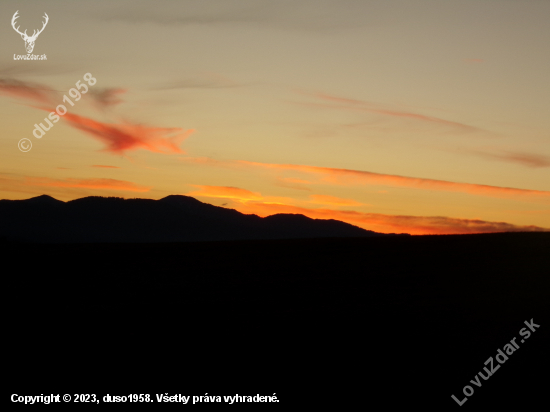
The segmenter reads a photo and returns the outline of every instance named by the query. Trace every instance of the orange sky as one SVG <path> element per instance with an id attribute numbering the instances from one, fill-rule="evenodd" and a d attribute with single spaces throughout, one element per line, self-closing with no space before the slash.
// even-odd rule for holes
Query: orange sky
<path id="1" fill-rule="evenodd" d="M 263 216 L 278 213 L 301 213 L 314 218 L 342 220 L 373 231 L 418 234 L 550 230 L 550 85 L 549 2 L 528 2 L 395 0 L 360 2 L 348 0 L 304 0 L 286 3 L 256 0 L 197 2 L 146 1 L 129 7 L 127 2 L 99 0 L 93 3 L 37 1 L 27 4 L 9 0 L 0 4 L 5 23 L 19 9 L 21 28 L 39 28 L 44 11 L 49 15 L 48 25 L 36 40 L 34 54 L 47 54 L 46 61 L 14 60 L 14 55 L 26 55 L 23 41 L 8 23 L 0 26 L 0 113 L 4 130 L 0 137 L 0 198 L 22 199 L 46 193 L 63 201 L 93 195 L 158 199 L 171 194 L 186 194 L 205 202 Z M 36 124 L 47 125 L 48 115 L 63 103 L 68 109 L 39 140 L 32 134 Z M 64 99 L 79 80 L 90 89 L 70 106 Z M 27 153 L 18 149 L 18 142 L 25 137 L 33 146 Z M 91 73 L 98 83 L 86 83 L 84 73 Z"/>

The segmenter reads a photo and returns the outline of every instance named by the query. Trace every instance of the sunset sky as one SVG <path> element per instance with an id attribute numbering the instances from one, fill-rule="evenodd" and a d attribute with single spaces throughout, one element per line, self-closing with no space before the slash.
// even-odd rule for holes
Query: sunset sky
<path id="1" fill-rule="evenodd" d="M 550 0 L 327 0 L 37 1 L 27 2 L 3 0 L 0 4 L 0 120 L 0 199 L 24 199 L 44 194 L 66 201 L 86 196 L 106 196 L 159 199 L 172 194 L 190 195 L 204 202 L 262 216 L 278 213 L 300 213 L 313 218 L 338 219 L 374 231 L 418 234 L 463 233 L 550 229 Z M 14 55 L 26 55 L 25 43 L 10 23 L 17 10 L 19 30 L 31 34 L 42 27 L 45 12 L 50 20 L 36 41 L 32 54 L 48 56 L 46 61 L 14 60 Z M 62 99 L 89 72 L 98 82 L 72 107 Z M 40 140 L 33 135 L 33 129 L 62 103 L 68 111 Z M 17 142 L 29 138 L 33 149 L 22 153 Z"/>

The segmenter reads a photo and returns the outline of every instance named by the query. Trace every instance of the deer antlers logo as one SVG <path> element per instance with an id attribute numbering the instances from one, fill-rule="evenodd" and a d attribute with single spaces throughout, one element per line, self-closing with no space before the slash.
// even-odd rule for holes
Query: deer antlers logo
<path id="1" fill-rule="evenodd" d="M 23 33 L 19 31 L 19 25 L 17 28 L 15 27 L 16 19 L 21 17 L 17 15 L 19 11 L 15 11 L 17 12 L 13 15 L 12 22 L 12 26 L 16 32 L 20 34 L 22 38 L 25 42 L 25 47 L 28 54 L 32 53 L 36 40 L 39 34 L 43 31 L 47 24 L 49 19 L 48 15 L 45 12 L 45 16 L 42 16 L 46 19 L 43 23 L 43 27 L 37 32 L 35 29 L 32 36 L 28 36 L 26 33 L 27 30 Z"/>

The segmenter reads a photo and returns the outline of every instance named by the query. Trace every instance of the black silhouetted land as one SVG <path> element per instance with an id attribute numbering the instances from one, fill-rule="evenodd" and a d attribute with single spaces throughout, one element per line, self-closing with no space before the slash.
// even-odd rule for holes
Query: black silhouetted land
<path id="1" fill-rule="evenodd" d="M 4 241 L 0 247 L 6 313 L 4 353 L 10 367 L 5 372 L 10 390 L 25 389 L 30 394 L 71 392 L 205 394 L 277 394 L 283 408 L 299 405 L 304 410 L 337 401 L 342 411 L 354 407 L 393 410 L 396 406 L 429 410 L 450 410 L 459 408 L 450 395 L 463 399 L 462 390 L 483 369 L 485 361 L 515 337 L 528 319 L 542 326 L 487 380 L 461 408 L 481 409 L 518 406 L 531 409 L 545 399 L 548 380 L 550 329 L 550 233 L 502 233 L 498 234 L 438 236 L 387 236 L 334 238 L 150 243 L 93 243 L 65 244 Z"/>
<path id="2" fill-rule="evenodd" d="M 385 236 L 336 220 L 311 219 L 300 214 L 278 214 L 263 218 L 253 215 L 246 215 L 234 210 L 203 203 L 191 197 L 178 195 L 168 196 L 160 200 L 89 197 L 63 202 L 46 195 L 24 200 L 0 200 L 0 237 L 11 240 L 51 243 L 110 242 L 167 242 L 303 238 Z"/>

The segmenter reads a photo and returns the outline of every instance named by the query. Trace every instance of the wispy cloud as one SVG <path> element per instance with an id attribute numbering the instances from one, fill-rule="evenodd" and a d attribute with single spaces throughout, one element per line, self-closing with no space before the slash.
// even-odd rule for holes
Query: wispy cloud
<path id="1" fill-rule="evenodd" d="M 321 176 L 324 182 L 335 184 L 360 184 L 383 185 L 398 187 L 405 187 L 428 190 L 459 192 L 477 195 L 504 198 L 519 198 L 524 197 L 544 199 L 550 199 L 550 191 L 543 191 L 504 187 L 477 184 L 454 182 L 441 180 L 375 173 L 373 172 L 334 168 L 301 165 L 283 164 L 273 164 L 243 161 L 239 161 L 239 163 L 250 166 L 270 169 L 298 171 Z"/>
<path id="2" fill-rule="evenodd" d="M 127 151 L 136 150 L 141 149 L 159 153 L 185 153 L 179 146 L 182 142 L 194 132 L 193 128 L 189 130 L 184 130 L 180 128 L 168 128 L 156 127 L 127 123 L 111 124 L 105 123 L 81 116 L 69 113 L 66 113 L 62 118 L 71 126 L 85 133 L 108 145 L 102 150 L 116 154 L 122 154 Z M 43 110 L 51 111 L 48 108 Z"/>
<path id="3" fill-rule="evenodd" d="M 141 149 L 159 153 L 185 153 L 179 146 L 194 130 L 190 129 L 155 127 L 125 122 L 111 124 L 102 122 L 71 113 L 67 113 L 60 117 L 72 127 L 82 131 L 108 145 L 104 150 L 116 154 L 122 154 L 126 151 Z M 41 84 L 20 81 L 13 79 L 0 79 L 0 94 L 11 96 L 25 101 L 28 106 L 49 112 L 55 111 L 52 108 L 59 100 L 59 92 Z M 90 94 L 98 107 L 105 108 L 118 104 L 120 100 L 116 97 L 126 90 L 115 88 L 107 88 Z"/>
<path id="4" fill-rule="evenodd" d="M 103 168 L 116 169 L 120 169 L 120 167 L 107 165 L 93 165 L 90 167 L 99 168 Z"/>
<path id="5" fill-rule="evenodd" d="M 51 75 L 60 76 L 58 75 L 76 72 L 80 71 L 77 65 L 65 62 L 61 64 L 57 64 L 50 61 L 43 61 L 44 64 L 37 65 L 33 64 L 30 65 L 13 63 L 0 64 L 0 76 L 13 77 L 29 76 L 40 75 L 40 76 Z"/>
<path id="6" fill-rule="evenodd" d="M 86 196 L 97 191 L 103 192 L 104 190 L 115 192 L 148 192 L 152 187 L 140 185 L 133 182 L 121 180 L 101 178 L 56 178 L 5 174 L 0 174 L 0 193 L 26 193 L 34 195 L 47 194 L 58 196 L 62 198 L 75 198 L 79 196 Z"/>
<path id="7" fill-rule="evenodd" d="M 61 100 L 63 92 L 52 88 L 43 84 L 19 80 L 12 78 L 0 78 L 0 93 L 12 97 L 29 102 L 52 105 L 57 105 Z M 89 87 L 87 92 L 83 95 L 84 99 L 91 98 L 91 102 L 97 109 L 104 110 L 120 103 L 123 101 L 119 96 L 127 92 L 127 89 L 117 88 L 93 88 Z"/>
<path id="8" fill-rule="evenodd" d="M 325 205 L 338 206 L 364 206 L 365 204 L 356 201 L 352 199 L 346 199 L 332 196 L 328 195 L 310 195 L 310 202 L 312 203 Z"/>
<path id="9" fill-rule="evenodd" d="M 8 78 L 0 79 L 0 94 L 36 103 L 45 104 L 52 104 L 56 101 L 54 99 L 59 96 L 59 93 L 55 90 L 41 84 Z"/>
<path id="10" fill-rule="evenodd" d="M 532 168 L 541 168 L 550 167 L 550 156 L 541 155 L 537 154 L 513 151 L 502 150 L 498 151 L 491 151 L 471 150 L 468 152 L 492 160 L 498 160 L 513 163 Z"/>
<path id="11" fill-rule="evenodd" d="M 443 126 L 450 129 L 465 132 L 476 132 L 482 130 L 477 127 L 454 121 L 404 110 L 392 109 L 376 103 L 336 96 L 323 93 L 313 93 L 297 90 L 298 93 L 312 97 L 318 100 L 324 101 L 332 103 L 332 105 L 317 105 L 325 107 L 331 107 L 340 109 L 357 111 L 381 115 L 396 118 L 406 119 L 433 125 Z"/>
<path id="12" fill-rule="evenodd" d="M 305 185 L 308 185 L 312 183 L 306 180 L 288 177 L 277 177 L 275 181 L 275 185 L 282 187 L 290 188 L 298 190 L 311 191 L 311 189 Z"/>
<path id="13" fill-rule="evenodd" d="M 376 5 L 369 5 L 353 0 L 303 0 L 299 2 L 287 0 L 243 0 L 230 2 L 223 0 L 211 0 L 207 2 L 196 1 L 190 2 L 175 2 L 164 0 L 158 0 L 155 4 L 144 2 L 133 2 L 131 7 L 114 6 L 105 13 L 98 14 L 99 19 L 121 21 L 136 24 L 141 24 L 145 23 L 156 24 L 163 28 L 170 25 L 184 26 L 189 25 L 225 25 L 229 24 L 250 25 L 261 28 L 268 27 L 305 31 L 312 31 L 321 32 L 346 29 L 363 26 L 379 19 L 380 16 L 375 17 Z M 324 4 L 320 7 L 320 2 Z"/>
<path id="14" fill-rule="evenodd" d="M 195 185 L 199 189 L 186 194 L 190 196 L 201 197 L 222 198 L 234 201 L 232 207 L 243 213 L 264 216 L 280 213 L 289 213 L 302 214 L 311 218 L 324 219 L 336 219 L 356 225 L 366 229 L 386 233 L 435 234 L 458 234 L 527 231 L 550 231 L 550 230 L 536 226 L 524 226 L 503 222 L 494 222 L 477 219 L 469 219 L 440 216 L 423 216 L 395 215 L 375 213 L 366 213 L 353 210 L 342 210 L 330 208 L 309 208 L 306 203 L 340 207 L 368 206 L 351 199 L 346 199 L 325 195 L 310 195 L 309 201 L 305 201 L 306 207 L 296 205 L 295 200 L 287 198 L 264 196 L 260 193 L 234 187 Z"/>
<path id="15" fill-rule="evenodd" d="M 86 179 L 76 179 L 72 178 L 64 179 L 55 179 L 40 177 L 25 177 L 23 184 L 27 186 L 59 187 L 66 188 L 84 188 L 89 189 L 112 190 L 138 192 L 148 192 L 152 187 L 143 186 L 127 181 L 104 178 Z"/>
<path id="16" fill-rule="evenodd" d="M 123 101 L 119 96 L 126 93 L 127 91 L 126 89 L 118 88 L 92 88 L 88 91 L 87 96 L 91 97 L 95 106 L 101 110 L 104 110 L 111 107 L 116 105 L 122 103 Z"/>
<path id="17" fill-rule="evenodd" d="M 550 229 L 534 226 L 523 226 L 502 222 L 493 222 L 476 219 L 466 219 L 438 216 L 422 216 L 392 215 L 373 213 L 365 213 L 347 210 L 321 209 L 306 208 L 291 205 L 277 204 L 267 204 L 260 202 L 249 202 L 238 204 L 234 207 L 242 213 L 255 214 L 262 216 L 267 216 L 279 213 L 289 213 L 302 214 L 311 218 L 320 219 L 334 219 L 353 224 L 368 230 L 372 230 L 383 233 L 408 233 L 416 235 L 427 234 L 463 234 L 532 231 L 550 231 Z"/>
<path id="18" fill-rule="evenodd" d="M 220 160 L 208 157 L 198 157 L 186 156 L 184 157 L 178 157 L 179 160 L 184 162 L 193 164 L 206 166 L 226 168 L 230 169 L 241 170 L 248 166 L 238 161 L 232 160 Z"/>
<path id="19" fill-rule="evenodd" d="M 279 171 L 294 171 L 308 174 L 313 177 L 317 177 L 318 181 L 308 180 L 309 184 L 318 183 L 338 185 L 374 185 L 412 188 L 424 190 L 455 192 L 465 193 L 473 195 L 511 199 L 519 199 L 532 201 L 539 200 L 550 201 L 550 191 L 535 190 L 470 183 L 455 182 L 442 180 L 395 175 L 356 170 L 303 165 L 262 163 L 239 160 L 231 161 L 220 161 L 204 157 L 200 158 L 182 157 L 180 160 L 197 164 L 219 167 L 238 169 L 240 168 L 244 170 L 251 167 Z"/>
<path id="20" fill-rule="evenodd" d="M 184 79 L 176 80 L 158 86 L 153 89 L 158 90 L 187 89 L 210 89 L 231 88 L 238 87 L 241 85 L 226 77 L 218 74 L 213 74 L 211 73 Z"/>
<path id="21" fill-rule="evenodd" d="M 235 187 L 219 186 L 197 185 L 191 185 L 199 189 L 185 194 L 188 196 L 200 196 L 218 198 L 233 199 L 239 201 L 262 200 L 263 198 L 261 194 L 257 192 L 252 192 L 248 190 L 240 188 Z"/>
<path id="22" fill-rule="evenodd" d="M 200 185 L 191 185 L 199 189 L 185 194 L 189 196 L 203 197 L 220 198 L 232 200 L 238 203 L 242 203 L 255 202 L 259 201 L 265 204 L 285 204 L 292 203 L 292 199 L 284 197 L 266 196 L 262 196 L 262 194 L 258 192 L 254 192 L 244 189 L 236 187 Z"/>

